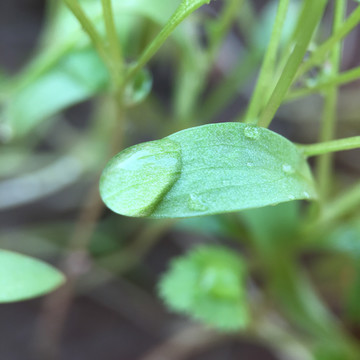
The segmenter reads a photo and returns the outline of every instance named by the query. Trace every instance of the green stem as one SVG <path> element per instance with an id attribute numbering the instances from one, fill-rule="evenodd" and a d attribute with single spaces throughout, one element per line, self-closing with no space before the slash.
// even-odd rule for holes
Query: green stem
<path id="1" fill-rule="evenodd" d="M 259 126 L 268 127 L 272 120 L 276 112 L 283 100 L 296 75 L 296 74 L 306 52 L 306 51 L 316 27 L 322 16 L 327 0 L 322 0 L 312 1 L 308 1 L 306 12 L 307 16 L 304 20 L 303 27 L 303 31 L 299 32 L 298 36 L 296 40 L 296 45 L 285 66 L 281 76 L 267 104 L 261 114 L 258 124 Z"/>
<path id="2" fill-rule="evenodd" d="M 359 24 L 360 20 L 360 7 L 359 5 L 346 20 L 331 37 L 315 50 L 312 55 L 300 68 L 297 74 L 297 78 L 304 74 L 308 71 L 313 67 L 321 63 L 324 59 L 327 54 L 334 46 L 337 43 Z"/>
<path id="3" fill-rule="evenodd" d="M 355 185 L 349 190 L 344 193 L 346 194 L 341 195 L 326 206 L 322 215 L 319 221 L 323 223 L 328 223 L 337 219 L 345 215 L 358 207 L 360 203 L 360 182 Z"/>
<path id="4" fill-rule="evenodd" d="M 313 156 L 325 154 L 333 152 L 348 150 L 360 148 L 360 136 L 354 136 L 356 137 L 351 137 L 343 139 L 329 141 L 327 142 L 323 142 L 310 145 L 299 145 L 300 149 L 303 151 L 304 155 L 308 157 Z"/>
<path id="5" fill-rule="evenodd" d="M 202 5 L 210 2 L 210 0 L 196 0 L 190 1 L 186 0 L 182 0 L 182 1 L 177 9 L 166 24 L 155 38 L 145 50 L 135 64 L 130 68 L 125 77 L 125 81 L 131 79 L 154 55 L 163 44 L 170 35 L 181 22 L 188 16 Z"/>
<path id="6" fill-rule="evenodd" d="M 337 87 L 334 86 L 327 89 L 325 95 L 325 100 L 322 120 L 322 124 L 319 139 L 322 142 L 332 140 L 335 134 L 335 125 L 337 117 L 337 104 L 338 92 Z M 321 194 L 321 198 L 325 200 L 329 194 L 331 186 L 332 156 L 330 153 L 325 153 L 324 155 L 318 158 L 316 166 L 318 178 L 318 185 Z M 333 32 L 336 33 L 341 27 L 346 11 L 346 0 L 337 0 L 335 4 L 333 26 Z M 331 53 L 330 63 L 332 75 L 336 76 L 339 70 L 341 58 L 341 52 L 342 48 L 340 42 L 335 44 Z"/>
<path id="7" fill-rule="evenodd" d="M 101 0 L 106 31 L 111 57 L 111 67 L 112 73 L 114 77 L 113 82 L 115 84 L 115 88 L 119 84 L 122 70 L 123 66 L 123 59 L 122 52 L 120 44 L 118 40 L 114 19 L 113 11 L 112 7 L 111 0 Z"/>
<path id="8" fill-rule="evenodd" d="M 235 20 L 237 15 L 244 3 L 244 0 L 229 0 L 225 5 L 219 17 L 215 23 L 211 23 L 210 26 L 209 33 L 210 37 L 208 49 L 204 55 L 204 61 L 202 66 L 198 70 L 198 75 L 194 80 L 197 85 L 196 89 L 196 93 L 187 92 L 188 96 L 195 100 L 200 97 L 198 96 L 204 92 L 207 77 L 212 68 L 214 62 L 224 38 L 230 30 L 231 26 Z M 201 104 L 201 110 L 199 110 L 200 106 L 193 108 L 192 116 L 205 121 L 204 114 L 198 114 L 203 110 L 211 117 L 214 113 L 212 105 L 210 110 L 206 107 L 208 104 Z"/>
<path id="9" fill-rule="evenodd" d="M 271 86 L 272 76 L 273 78 L 277 52 L 281 37 L 282 31 L 288 8 L 289 0 L 280 0 L 277 11 L 277 13 L 270 40 L 262 65 L 256 87 L 250 102 L 245 118 L 245 122 L 255 123 L 264 101 L 264 94 L 269 86 Z"/>
<path id="10" fill-rule="evenodd" d="M 304 88 L 290 92 L 287 96 L 285 100 L 290 101 L 313 94 L 326 89 L 330 87 L 335 87 L 357 80 L 360 76 L 360 67 L 356 67 L 356 68 L 346 71 L 338 75 L 333 76 L 329 77 L 309 88 Z"/>
<path id="11" fill-rule="evenodd" d="M 215 23 L 212 34 L 211 41 L 208 52 L 209 64 L 209 68 L 213 62 L 216 55 L 221 44 L 223 39 L 228 32 L 231 26 L 236 18 L 238 13 L 244 2 L 244 0 L 228 0 L 225 5 L 225 9 L 222 12 L 220 16 Z"/>
<path id="12" fill-rule="evenodd" d="M 254 72 L 257 64 L 259 63 L 260 59 L 259 52 L 252 51 L 244 55 L 244 56 L 235 66 L 217 87 L 213 89 L 205 99 L 197 116 L 205 122 L 209 120 L 221 111 L 230 101 L 236 97 L 242 84 L 244 84 Z"/>
<path id="13" fill-rule="evenodd" d="M 242 11 L 238 13 L 238 19 L 237 23 L 241 31 L 244 35 L 245 39 L 245 43 L 250 47 L 254 46 L 251 42 L 251 40 L 253 35 L 253 31 L 255 27 L 257 24 L 256 11 L 253 4 L 252 0 L 245 0 L 245 1 L 242 7 Z"/>
<path id="14" fill-rule="evenodd" d="M 295 42 L 303 28 L 303 24 L 307 16 L 307 10 L 309 5 L 309 1 L 304 1 L 301 8 L 296 24 L 290 36 L 282 50 L 280 56 L 280 60 L 277 69 L 277 79 L 279 78 L 292 52 Z"/>
<path id="15" fill-rule="evenodd" d="M 103 44 L 104 42 L 94 26 L 76 0 L 63 0 L 66 5 L 78 20 L 84 30 L 88 35 L 93 43 L 99 54 L 107 65 L 109 64 L 109 60 L 107 52 Z"/>

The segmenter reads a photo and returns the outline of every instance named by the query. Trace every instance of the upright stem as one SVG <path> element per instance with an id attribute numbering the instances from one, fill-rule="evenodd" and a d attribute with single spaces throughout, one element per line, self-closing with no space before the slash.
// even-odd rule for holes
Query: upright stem
<path id="1" fill-rule="evenodd" d="M 273 78 L 276 59 L 278 49 L 281 37 L 283 26 L 286 16 L 289 3 L 289 0 L 280 0 L 270 40 L 262 65 L 254 93 L 253 94 L 245 118 L 245 122 L 257 123 L 257 116 L 260 110 L 264 100 L 264 94 L 269 86 L 271 86 L 272 78 Z"/>
<path id="2" fill-rule="evenodd" d="M 204 4 L 210 2 L 210 0 L 195 0 L 189 1 L 187 0 L 183 0 L 175 12 L 160 32 L 145 50 L 135 64 L 130 68 L 125 77 L 125 81 L 132 78 L 155 54 L 178 25 L 188 16 L 197 9 Z"/>
<path id="3" fill-rule="evenodd" d="M 360 136 L 353 137 L 325 142 L 322 142 L 310 145 L 299 145 L 303 152 L 305 156 L 309 156 L 307 157 L 318 155 L 326 154 L 339 151 L 355 149 L 360 148 Z"/>
<path id="4" fill-rule="evenodd" d="M 291 101 L 303 97 L 316 93 L 329 88 L 330 87 L 334 87 L 339 86 L 343 84 L 349 83 L 356 80 L 360 78 L 360 67 L 357 67 L 350 70 L 337 74 L 334 76 L 328 77 L 324 79 L 320 79 L 320 81 L 314 85 L 310 87 L 306 87 L 296 90 L 290 92 L 286 97 L 285 101 Z"/>
<path id="5" fill-rule="evenodd" d="M 331 202 L 327 204 L 320 219 L 320 221 L 325 224 L 335 220 L 345 215 L 355 209 L 359 207 L 360 201 L 360 182 L 355 185 L 350 189 Z"/>
<path id="6" fill-rule="evenodd" d="M 325 99 L 322 122 L 321 133 L 320 131 L 319 141 L 328 141 L 334 138 L 336 117 L 338 92 L 336 85 L 328 88 L 325 93 Z M 332 153 L 328 153 L 319 157 L 316 165 L 318 178 L 318 185 L 322 200 L 326 200 L 329 194 L 331 186 Z M 335 4 L 333 26 L 333 33 L 336 33 L 341 27 L 346 11 L 346 0 L 336 0 Z M 339 41 L 334 47 L 331 53 L 330 63 L 331 69 L 330 69 L 332 77 L 338 74 L 340 64 L 342 47 Z"/>
<path id="7" fill-rule="evenodd" d="M 258 124 L 259 126 L 268 127 L 285 96 L 294 79 L 305 54 L 313 34 L 322 16 L 327 0 L 316 0 L 318 1 L 308 0 L 305 13 L 308 16 L 304 19 L 303 30 L 298 34 L 295 47 L 287 62 L 280 78 L 267 104 L 261 114 Z"/>
<path id="8" fill-rule="evenodd" d="M 347 19 L 343 23 L 332 36 L 316 49 L 308 60 L 300 67 L 296 77 L 299 77 L 304 74 L 308 71 L 313 67 L 317 65 L 323 61 L 326 55 L 334 46 L 337 43 L 342 39 L 352 30 L 359 24 L 360 20 L 360 6 L 358 6 Z"/>
<path id="9" fill-rule="evenodd" d="M 123 60 L 122 51 L 117 35 L 114 19 L 111 0 L 101 0 L 102 2 L 103 13 L 107 36 L 111 61 L 110 63 L 112 68 L 112 73 L 114 77 L 113 81 L 115 88 L 119 86 L 121 74 L 123 67 Z"/>
<path id="10" fill-rule="evenodd" d="M 95 47 L 99 54 L 107 65 L 109 64 L 109 58 L 106 50 L 103 44 L 104 42 L 103 40 L 92 23 L 89 19 L 86 14 L 80 6 L 77 0 L 63 0 L 68 7 L 79 22 L 84 30 L 88 35 L 93 43 L 94 47 Z"/>

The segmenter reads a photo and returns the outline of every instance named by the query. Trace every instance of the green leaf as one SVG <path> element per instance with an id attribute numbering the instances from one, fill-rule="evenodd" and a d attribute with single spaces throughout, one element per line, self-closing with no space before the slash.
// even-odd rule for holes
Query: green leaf
<path id="1" fill-rule="evenodd" d="M 251 237 L 263 248 L 267 255 L 267 256 L 273 253 L 275 257 L 278 256 L 279 252 L 292 247 L 296 245 L 299 232 L 301 226 L 300 217 L 300 207 L 297 201 L 282 203 L 275 206 L 252 209 L 241 212 L 239 215 L 245 224 Z"/>
<path id="2" fill-rule="evenodd" d="M 61 59 L 58 64 L 40 77 L 17 91 L 9 105 L 6 111 L 6 116 L 10 121 L 14 135 L 19 136 L 26 134 L 43 120 L 55 114 L 59 111 L 69 106 L 85 100 L 105 89 L 108 82 L 108 74 L 104 65 L 95 51 L 90 48 L 71 53 Z"/>
<path id="3" fill-rule="evenodd" d="M 154 218 L 179 218 L 213 214 L 266 206 L 297 199 L 312 199 L 317 198 L 313 180 L 306 160 L 296 146 L 283 137 L 269 130 L 239 123 L 220 123 L 191 128 L 171 135 L 161 140 L 140 144 L 125 150 L 114 157 L 107 165 L 100 179 L 100 193 L 106 205 L 119 214 L 130 216 L 146 216 Z"/>
<path id="4" fill-rule="evenodd" d="M 64 277 L 59 271 L 41 261 L 36 260 L 30 257 L 4 250 L 0 250 L 0 303 L 12 302 L 31 298 L 45 294 L 53 290 L 59 286 L 64 282 Z"/>
<path id="5" fill-rule="evenodd" d="M 3 126 L 6 130 L 6 139 L 23 136 L 36 127 L 43 121 L 74 104 L 84 101 L 104 91 L 109 84 L 109 76 L 106 68 L 102 61 L 92 47 L 89 39 L 72 13 L 61 3 L 48 31 L 43 37 L 46 41 L 45 46 L 24 71 L 13 80 L 6 83 L 3 91 L 7 101 L 0 117 L 4 118 Z M 159 25 L 164 25 L 179 4 L 179 0 L 166 1 L 160 0 L 125 0 L 121 1 L 113 1 L 113 8 L 117 28 L 125 56 L 131 58 L 138 56 L 139 48 L 143 41 L 145 31 L 143 17 L 147 18 Z M 81 5 L 95 26 L 103 36 L 105 32 L 103 21 L 101 2 L 97 0 L 82 0 Z M 151 86 L 151 82 L 144 78 L 139 89 L 139 79 L 135 79 L 135 89 L 127 89 L 127 95 L 133 103 L 143 100 Z M 180 47 L 184 41 L 185 34 L 178 33 L 176 38 Z"/>
<path id="6" fill-rule="evenodd" d="M 234 331 L 245 327 L 249 320 L 248 312 L 243 281 L 244 275 L 244 266 L 242 260 L 226 248 L 219 246 L 200 246 L 186 255 L 173 260 L 169 270 L 162 278 L 159 284 L 159 293 L 169 308 L 176 312 L 184 313 L 209 325 L 225 331 Z"/>

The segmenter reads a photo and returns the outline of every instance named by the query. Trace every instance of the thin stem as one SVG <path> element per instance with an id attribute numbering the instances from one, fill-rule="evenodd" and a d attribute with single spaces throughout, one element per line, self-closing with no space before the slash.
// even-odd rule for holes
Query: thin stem
<path id="1" fill-rule="evenodd" d="M 226 76 L 220 84 L 214 89 L 213 89 L 205 99 L 197 116 L 205 122 L 209 120 L 224 108 L 231 100 L 235 98 L 242 84 L 244 84 L 254 72 L 256 67 L 260 60 L 260 54 L 254 51 L 252 51 L 244 55 L 244 56 Z"/>
<path id="2" fill-rule="evenodd" d="M 245 0 L 245 1 L 242 7 L 242 11 L 238 13 L 238 19 L 237 23 L 241 31 L 241 33 L 243 33 L 245 37 L 245 41 L 248 46 L 252 47 L 251 39 L 253 34 L 253 30 L 257 24 L 256 11 L 254 7 L 252 0 Z"/>
<path id="3" fill-rule="evenodd" d="M 118 40 L 116 29 L 114 21 L 114 17 L 112 7 L 111 0 L 102 0 L 102 6 L 107 36 L 108 41 L 110 50 L 111 57 L 111 61 L 112 73 L 115 78 L 113 79 L 115 86 L 119 84 L 120 80 L 120 76 L 123 66 L 123 59 L 122 52 L 120 44 Z"/>
<path id="4" fill-rule="evenodd" d="M 299 32 L 294 49 L 287 62 L 280 78 L 267 104 L 261 114 L 258 124 L 259 126 L 268 127 L 285 96 L 294 79 L 296 74 L 305 54 L 316 27 L 322 16 L 327 0 L 318 0 L 316 1 L 308 1 L 306 12 L 307 16 L 304 20 L 303 27 L 303 31 Z"/>
<path id="5" fill-rule="evenodd" d="M 302 149 L 304 155 L 308 157 L 313 156 L 334 152 L 355 149 L 360 148 L 360 136 L 353 137 L 325 142 L 308 145 L 299 145 L 300 149 Z"/>
<path id="6" fill-rule="evenodd" d="M 187 0 L 183 0 L 175 12 L 160 32 L 145 50 L 135 64 L 130 68 L 125 77 L 125 81 L 131 79 L 154 55 L 174 30 L 184 19 L 201 6 L 206 3 L 210 3 L 210 0 L 197 0 L 189 2 Z"/>
<path id="7" fill-rule="evenodd" d="M 302 6 L 297 19 L 296 25 L 293 30 L 292 33 L 288 39 L 281 52 L 280 56 L 280 60 L 277 69 L 277 79 L 279 78 L 293 50 L 294 45 L 303 27 L 303 24 L 307 16 L 307 10 L 309 5 L 309 1 L 303 1 Z"/>
<path id="8" fill-rule="evenodd" d="M 360 20 L 360 7 L 359 5 L 346 20 L 331 37 L 315 50 L 310 58 L 300 67 L 296 77 L 299 77 L 304 74 L 308 71 L 313 67 L 321 63 L 324 59 L 326 55 L 334 46 L 337 43 L 359 24 Z"/>
<path id="9" fill-rule="evenodd" d="M 263 103 L 264 94 L 269 86 L 271 86 L 271 81 L 273 76 L 275 65 L 276 57 L 281 37 L 282 31 L 288 8 L 289 0 L 280 0 L 270 40 L 262 65 L 255 89 L 245 117 L 245 122 L 249 122 L 256 123 L 257 116 Z"/>
<path id="10" fill-rule="evenodd" d="M 338 92 L 337 87 L 333 86 L 326 90 L 324 107 L 322 120 L 322 124 L 319 141 L 328 141 L 334 138 L 335 132 L 335 125 L 337 117 L 337 104 Z M 329 152 L 318 158 L 316 166 L 318 178 L 318 186 L 320 190 L 322 199 L 326 199 L 329 193 L 331 186 L 332 156 Z M 346 11 L 346 0 L 337 0 L 335 4 L 333 26 L 333 32 L 336 33 L 341 27 Z M 342 48 L 340 42 L 335 44 L 331 53 L 330 63 L 332 76 L 338 74 L 341 58 L 341 52 Z"/>
<path id="11" fill-rule="evenodd" d="M 45 298 L 44 305 L 44 310 L 40 319 L 37 331 L 39 347 L 38 351 L 40 356 L 48 359 L 57 358 L 60 340 L 64 324 L 70 308 L 75 292 L 75 288 L 80 277 L 87 272 L 90 261 L 88 251 L 88 245 L 92 235 L 97 225 L 104 208 L 104 205 L 99 196 L 98 183 L 96 182 L 89 191 L 79 215 L 68 244 L 68 250 L 62 259 L 60 267 L 66 276 L 67 282 L 58 292 L 49 295 Z M 109 156 L 111 156 L 121 148 L 124 138 L 124 120 L 121 104 L 112 97 L 112 108 L 111 115 L 115 128 L 108 148 Z"/>
<path id="12" fill-rule="evenodd" d="M 357 80 L 360 76 L 360 67 L 356 67 L 356 68 L 349 70 L 337 75 L 329 77 L 309 88 L 304 88 L 290 92 L 287 96 L 285 100 L 288 101 L 296 100 L 296 99 L 307 96 L 326 89 L 330 87 L 334 87 L 348 83 Z"/>
<path id="13" fill-rule="evenodd" d="M 88 35 L 93 43 L 99 54 L 103 59 L 107 65 L 109 61 L 108 55 L 104 46 L 103 45 L 103 40 L 92 23 L 87 16 L 76 0 L 63 0 L 66 5 L 78 20 L 84 30 Z"/>
<path id="14" fill-rule="evenodd" d="M 232 24 L 236 18 L 238 13 L 244 2 L 244 0 L 230 0 L 225 4 L 225 8 L 222 12 L 219 18 L 216 22 L 212 35 L 211 41 L 208 52 L 209 66 L 213 63 L 215 57 L 221 44 L 223 39 L 228 32 Z"/>
<path id="15" fill-rule="evenodd" d="M 331 221 L 335 220 L 345 215 L 358 207 L 360 203 L 360 182 L 355 185 L 351 189 L 346 191 L 345 194 L 341 195 L 330 203 L 328 203 L 319 222 L 328 223 Z"/>

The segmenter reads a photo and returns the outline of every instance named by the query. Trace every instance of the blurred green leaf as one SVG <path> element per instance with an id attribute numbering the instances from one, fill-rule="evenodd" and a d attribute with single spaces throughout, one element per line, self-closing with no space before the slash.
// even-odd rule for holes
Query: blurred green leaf
<path id="1" fill-rule="evenodd" d="M 57 270 L 43 262 L 34 259 L 20 254 L 4 250 L 0 250 L 0 303 L 10 302 L 28 299 L 45 294 L 59 287 L 64 281 L 63 275 Z"/>
<path id="2" fill-rule="evenodd" d="M 215 215 L 211 216 L 197 217 L 180 219 L 174 224 L 175 229 L 197 233 L 213 237 L 215 236 L 232 237 L 238 232 L 238 224 L 236 224 L 230 219 L 224 215 Z"/>
<path id="3" fill-rule="evenodd" d="M 100 193 L 107 206 L 119 214 L 131 216 L 146 216 L 154 218 L 166 218 L 189 217 L 235 211 L 275 204 L 297 199 L 310 199 L 317 198 L 310 170 L 306 161 L 295 145 L 283 137 L 269 130 L 240 123 L 222 123 L 197 127 L 178 132 L 158 141 L 140 144 L 123 151 L 110 160 L 100 179 Z"/>
<path id="4" fill-rule="evenodd" d="M 86 100 L 105 90 L 109 84 L 109 76 L 105 65 L 91 46 L 90 41 L 75 18 L 66 7 L 60 5 L 53 26 L 47 30 L 46 45 L 39 54 L 17 78 L 5 85 L 3 91 L 7 100 L 2 115 L 11 132 L 8 138 L 24 135 L 45 120 L 60 111 L 79 102 Z M 162 25 L 167 21 L 179 4 L 178 0 L 165 2 L 157 0 L 151 2 L 143 0 L 127 0 L 119 2 L 114 2 L 114 12 L 120 40 L 124 49 L 125 56 L 136 56 L 132 49 L 140 47 L 136 44 L 143 41 L 145 35 L 139 33 L 139 28 L 142 32 L 147 31 L 141 25 L 142 17 L 146 17 L 158 25 Z M 105 33 L 102 15 L 101 3 L 96 0 L 83 0 L 82 7 L 102 35 Z M 139 82 L 139 78 L 134 81 L 135 85 L 130 94 L 132 102 L 140 102 L 151 89 L 151 81 L 149 76 L 145 77 L 143 72 L 143 80 Z M 180 33 L 176 34 L 175 39 L 184 36 Z"/>
<path id="5" fill-rule="evenodd" d="M 93 49 L 89 48 L 79 51 L 70 53 L 59 61 L 56 67 L 49 70 L 45 74 L 21 89 L 15 95 L 7 108 L 6 115 L 10 120 L 15 135 L 23 135 L 40 123 L 43 120 L 53 115 L 57 112 L 69 106 L 84 100 L 105 89 L 108 82 L 108 74 L 106 68 L 97 54 Z"/>
<path id="6" fill-rule="evenodd" d="M 244 221 L 245 225 L 248 229 L 249 233 L 253 237 L 265 248 L 267 248 L 271 251 L 277 252 L 280 246 L 283 249 L 289 246 L 293 246 L 293 244 L 301 225 L 300 220 L 299 202 L 294 201 L 292 202 L 282 203 L 275 206 L 247 210 L 239 213 L 240 218 Z"/>
<path id="7" fill-rule="evenodd" d="M 327 250 L 335 251 L 337 253 L 344 253 L 351 261 L 352 267 L 354 271 L 354 277 L 346 295 L 346 314 L 350 320 L 359 323 L 360 321 L 360 306 L 359 308 L 360 300 L 360 223 L 358 218 L 355 218 L 355 220 L 342 224 L 326 235 L 324 240 L 322 243 Z"/>
<path id="8" fill-rule="evenodd" d="M 169 308 L 177 312 L 184 313 L 209 325 L 225 331 L 234 331 L 246 327 L 249 321 L 249 316 L 247 306 L 243 281 L 245 269 L 242 260 L 228 249 L 218 246 L 201 246 L 187 254 L 172 261 L 169 270 L 162 278 L 159 284 L 159 293 Z"/>
<path id="9" fill-rule="evenodd" d="M 342 224 L 334 229 L 329 233 L 325 235 L 324 241 L 322 242 L 326 248 L 340 252 L 344 253 L 357 262 L 360 258 L 360 224 L 357 218 L 355 221 Z"/>

